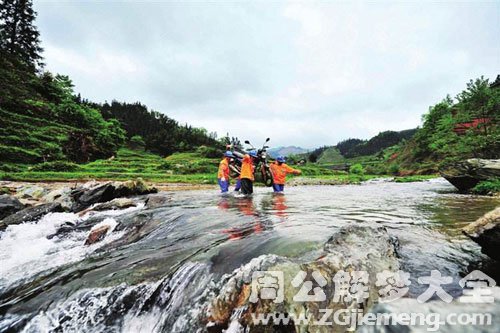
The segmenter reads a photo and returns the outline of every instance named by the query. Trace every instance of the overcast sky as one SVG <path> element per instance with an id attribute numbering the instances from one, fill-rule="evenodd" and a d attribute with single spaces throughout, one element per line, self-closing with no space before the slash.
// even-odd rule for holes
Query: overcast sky
<path id="1" fill-rule="evenodd" d="M 360 2 L 284 3 L 193 2 L 103 1 L 35 1 L 35 8 L 48 71 L 69 75 L 82 96 L 97 102 L 116 100 L 142 103 L 173 118 L 223 135 L 227 133 L 260 143 L 269 135 L 272 145 L 299 145 L 308 148 L 332 144 L 349 137 L 368 138 L 384 130 L 400 130 L 419 126 L 422 113 L 449 93 L 454 96 L 463 89 L 467 80 L 483 75 L 491 79 L 500 73 L 500 2 L 473 3 L 387 3 L 380 4 Z"/>

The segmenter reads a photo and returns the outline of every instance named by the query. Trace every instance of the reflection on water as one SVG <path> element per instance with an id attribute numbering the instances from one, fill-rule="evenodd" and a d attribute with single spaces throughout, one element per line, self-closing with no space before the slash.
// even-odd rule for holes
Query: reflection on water
<path id="1" fill-rule="evenodd" d="M 386 227 L 391 235 L 399 238 L 402 268 L 412 274 L 412 295 L 420 292 L 416 277 L 429 274 L 430 270 L 436 269 L 457 279 L 484 258 L 478 246 L 463 236 L 459 229 L 498 205 L 498 199 L 456 194 L 452 187 L 442 179 L 427 182 L 403 184 L 386 182 L 339 186 L 310 186 L 288 187 L 285 195 L 274 195 L 269 188 L 257 188 L 252 198 L 219 195 L 214 191 L 192 191 L 171 193 L 172 199 L 163 207 L 115 214 L 113 218 L 121 225 L 126 227 L 120 239 L 112 239 L 91 249 L 83 245 L 82 232 L 69 233 L 62 239 L 55 238 L 48 240 L 36 225 L 13 226 L 0 236 L 0 259 L 10 262 L 9 280 L 0 280 L 0 331 L 16 322 L 22 327 L 35 315 L 43 311 L 68 312 L 63 306 L 74 307 L 74 294 L 91 294 L 104 303 L 119 290 L 128 290 L 140 299 L 130 303 L 125 298 L 122 312 L 110 314 L 101 308 L 95 309 L 114 319 L 109 322 L 124 331 L 122 317 L 127 314 L 127 322 L 138 324 L 134 318 L 148 312 L 154 328 L 160 317 L 154 317 L 144 304 L 154 302 L 163 309 L 195 308 L 208 288 L 208 274 L 215 280 L 262 254 L 274 254 L 306 262 L 316 259 L 328 238 L 343 226 L 351 224 Z M 71 259 L 53 262 L 49 269 L 43 266 L 49 256 L 54 256 L 53 252 L 22 259 L 17 267 L 11 239 L 20 233 L 21 228 L 32 228 L 29 241 L 23 242 L 26 253 L 38 253 L 37 244 L 44 244 L 44 248 L 71 252 Z M 173 294 L 166 289 L 174 275 L 180 285 L 191 286 L 191 292 Z M 81 305 L 67 322 L 78 327 L 78 320 L 91 321 L 91 313 L 84 314 Z M 170 313 L 161 315 L 167 325 L 186 325 L 178 321 L 190 319 Z M 35 321 L 53 328 L 61 325 L 38 315 Z M 44 220 L 44 224 L 61 223 L 62 216 L 54 215 L 53 222 Z M 203 267 L 195 272 L 189 275 L 187 267 Z M 23 270 L 21 265 L 29 267 L 29 271 Z"/>

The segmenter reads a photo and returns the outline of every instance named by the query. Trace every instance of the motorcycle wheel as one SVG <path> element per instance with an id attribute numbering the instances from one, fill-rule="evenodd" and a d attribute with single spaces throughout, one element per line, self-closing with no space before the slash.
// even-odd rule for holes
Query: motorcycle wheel
<path id="1" fill-rule="evenodd" d="M 264 183 L 267 187 L 271 187 L 272 186 L 274 181 L 273 180 L 272 174 L 271 174 L 270 170 L 266 170 L 265 173 L 265 178 Z"/>

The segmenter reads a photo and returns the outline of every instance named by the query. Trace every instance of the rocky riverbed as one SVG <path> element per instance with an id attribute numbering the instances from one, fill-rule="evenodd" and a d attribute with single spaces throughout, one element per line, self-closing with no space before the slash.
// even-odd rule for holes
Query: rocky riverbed
<path id="1" fill-rule="evenodd" d="M 87 331 L 92 332 L 301 332 L 344 332 L 351 328 L 341 324 L 318 325 L 310 320 L 320 320 L 326 311 L 345 311 L 355 315 L 418 312 L 425 316 L 439 313 L 443 316 L 453 313 L 485 313 L 493 316 L 490 325 L 441 325 L 439 332 L 498 332 L 500 309 L 496 304 L 464 304 L 459 300 L 464 294 L 464 279 L 480 271 L 491 278 L 490 282 L 498 280 L 497 262 L 472 239 L 462 233 L 462 229 L 499 205 L 498 198 L 457 194 L 453 187 L 443 180 L 434 179 L 418 183 L 369 182 L 358 185 L 321 186 L 296 186 L 287 188 L 286 195 L 274 195 L 266 188 L 257 188 L 253 198 L 219 195 L 215 189 L 196 191 L 159 191 L 140 181 L 124 183 L 90 183 L 74 187 L 60 187 L 40 190 L 20 185 L 11 195 L 2 197 L 3 218 L 0 233 L 0 331 L 49 332 Z M 435 270 L 447 279 L 443 290 L 452 300 L 434 294 L 424 303 L 417 299 L 428 290 L 424 277 L 433 276 Z M 353 327 L 361 332 L 419 332 L 423 326 L 397 324 Z M 279 325 L 254 323 L 255 315 L 283 314 L 288 321 Z M 266 281 L 273 287 L 273 277 L 284 283 L 277 303 Z M 489 228 L 494 218 L 488 216 L 474 229 L 477 237 Z M 341 294 L 336 293 L 341 282 L 354 283 Z M 496 288 L 491 288 L 492 297 L 500 295 Z M 37 206 L 23 206 L 36 201 Z"/>

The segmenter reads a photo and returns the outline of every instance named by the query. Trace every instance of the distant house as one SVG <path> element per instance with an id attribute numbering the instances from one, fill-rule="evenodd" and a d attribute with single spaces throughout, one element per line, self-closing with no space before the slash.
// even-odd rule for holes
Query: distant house
<path id="1" fill-rule="evenodd" d="M 463 135 L 467 132 L 466 131 L 472 128 L 477 128 L 482 124 L 486 124 L 490 122 L 492 120 L 489 118 L 476 118 L 469 122 L 464 122 L 455 124 L 453 131 L 459 135 Z"/>

